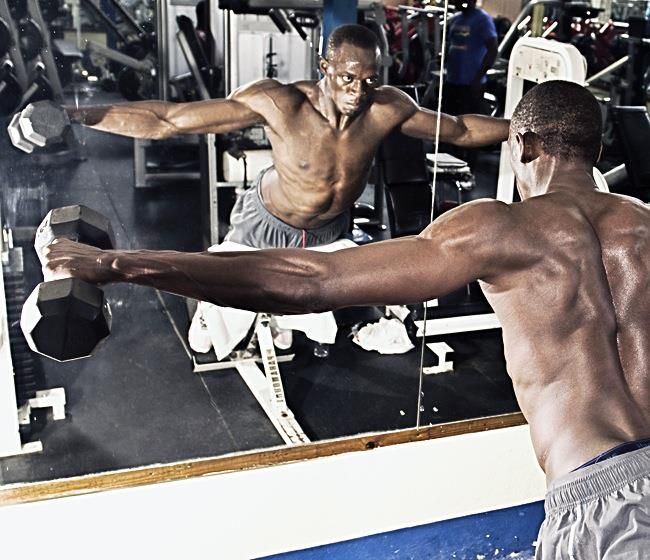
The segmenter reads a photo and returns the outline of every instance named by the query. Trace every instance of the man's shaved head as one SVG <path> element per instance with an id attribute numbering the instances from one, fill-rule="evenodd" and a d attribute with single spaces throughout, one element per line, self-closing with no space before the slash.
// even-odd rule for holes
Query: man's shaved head
<path id="1" fill-rule="evenodd" d="M 355 24 L 348 24 L 337 27 L 330 35 L 327 42 L 325 58 L 331 60 L 336 56 L 336 52 L 342 44 L 346 43 L 357 47 L 363 49 L 374 51 L 379 51 L 379 44 L 376 35 L 371 31 L 365 27 Z"/>
<path id="2" fill-rule="evenodd" d="M 566 159 L 583 160 L 592 164 L 597 161 L 601 145 L 602 127 L 602 119 L 600 107 L 596 99 L 586 88 L 573 82 L 554 80 L 538 84 L 523 96 L 512 115 L 510 129 L 512 133 L 534 132 L 540 138 L 543 150 L 549 155 Z"/>

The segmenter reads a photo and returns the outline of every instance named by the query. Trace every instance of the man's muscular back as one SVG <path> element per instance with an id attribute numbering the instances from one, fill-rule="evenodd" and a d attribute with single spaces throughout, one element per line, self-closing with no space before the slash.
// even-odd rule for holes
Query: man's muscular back
<path id="1" fill-rule="evenodd" d="M 531 198 L 509 207 L 511 234 L 503 243 L 505 269 L 483 283 L 485 293 L 501 320 L 506 358 L 519 403 L 530 424 L 534 447 L 549 480 L 576 468 L 592 457 L 618 443 L 650 436 L 650 343 L 650 298 L 648 292 L 650 253 L 650 209 L 634 199 L 594 191 L 581 190 L 573 192 L 555 192 Z"/>
<path id="2" fill-rule="evenodd" d="M 268 173 L 263 184 L 263 197 L 269 209 L 277 216 L 296 227 L 313 228 L 328 222 L 349 208 L 365 188 L 368 172 L 375 153 L 381 141 L 391 130 L 405 121 L 418 109 L 406 95 L 391 87 L 379 88 L 366 109 L 360 112 L 341 129 L 330 116 L 328 102 L 317 82 L 307 81 L 290 84 L 282 84 L 274 80 L 263 80 L 235 92 L 231 98 L 260 115 L 273 149 L 274 172 Z"/>

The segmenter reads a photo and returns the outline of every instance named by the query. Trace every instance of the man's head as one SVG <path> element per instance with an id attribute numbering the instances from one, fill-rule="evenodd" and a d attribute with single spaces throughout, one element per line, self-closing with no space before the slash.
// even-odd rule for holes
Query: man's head
<path id="1" fill-rule="evenodd" d="M 327 88 L 326 90 L 340 113 L 344 115 L 351 116 L 361 111 L 371 102 L 374 89 L 380 84 L 378 72 L 380 64 L 380 50 L 376 36 L 368 29 L 359 25 L 343 25 L 335 29 L 329 37 L 324 58 L 321 58 L 320 65 Z"/>
<path id="2" fill-rule="evenodd" d="M 460 4 L 460 11 L 463 13 L 468 13 L 475 9 L 476 5 L 476 0 L 463 0 Z"/>
<path id="3" fill-rule="evenodd" d="M 544 156 L 577 164 L 583 164 L 590 169 L 597 160 L 600 152 L 602 131 L 602 120 L 600 107 L 593 95 L 582 86 L 573 82 L 554 80 L 538 84 L 523 96 L 515 109 L 511 118 L 509 142 L 513 169 L 519 181 L 525 175 L 526 167 L 540 156 Z"/>

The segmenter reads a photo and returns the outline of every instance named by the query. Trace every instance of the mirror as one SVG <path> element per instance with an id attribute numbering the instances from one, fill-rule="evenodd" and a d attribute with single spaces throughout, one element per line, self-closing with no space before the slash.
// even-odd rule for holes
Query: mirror
<path id="1" fill-rule="evenodd" d="M 74 133 L 52 148 L 25 155 L 11 146 L 5 134 L 1 143 L 3 258 L 11 357 L 5 339 L 3 368 L 13 368 L 21 417 L 6 421 L 22 434 L 13 452 L 0 457 L 0 483 L 9 484 L 48 481 L 119 470 L 257 452 L 255 461 L 263 462 L 264 449 L 279 457 L 315 456 L 328 440 L 350 438 L 351 446 L 372 447 L 378 439 L 365 440 L 363 434 L 420 428 L 427 438 L 427 427 L 517 411 L 505 374 L 498 331 L 449 332 L 457 313 L 486 311 L 475 285 L 424 307 L 390 310 L 414 346 L 405 353 L 388 355 L 363 349 L 351 339 L 385 314 L 384 308 L 336 312 L 338 330 L 335 343 L 324 349 L 298 330 L 289 349 L 276 349 L 279 375 L 272 362 L 265 367 L 270 379 L 279 380 L 288 410 L 278 415 L 271 402 L 280 394 L 265 379 L 259 350 L 268 349 L 271 326 L 254 318 L 223 360 L 215 357 L 210 309 L 195 324 L 196 302 L 130 284 L 104 287 L 113 315 L 112 333 L 89 358 L 60 363 L 33 354 L 20 338 L 18 322 L 23 299 L 43 277 L 32 245 L 35 229 L 49 209 L 72 204 L 84 204 L 106 215 L 115 231 L 116 247 L 200 251 L 223 240 L 234 201 L 264 166 L 268 140 L 263 128 L 256 127 L 243 134 L 174 137 L 165 141 L 135 140 L 74 125 Z M 26 0 L 22 19 L 37 19 L 49 33 L 51 57 L 42 48 L 31 58 L 14 48 L 12 57 L 26 59 L 24 81 L 73 107 L 155 98 L 189 102 L 219 96 L 252 79 L 272 76 L 284 81 L 318 77 L 313 48 L 320 42 L 319 13 L 290 6 L 271 16 L 238 14 L 212 6 L 207 19 L 194 0 L 102 2 L 83 0 L 60 3 L 58 11 L 36 15 L 37 0 Z M 360 2 L 369 26 L 375 29 L 405 20 L 421 37 L 401 51 L 402 43 L 393 35 L 389 45 L 394 63 L 383 77 L 437 109 L 440 88 L 412 84 L 442 75 L 437 54 L 443 45 L 445 2 L 429 12 L 383 8 Z M 479 152 L 476 167 L 452 167 L 453 160 L 423 158 L 436 150 L 432 143 L 420 149 L 423 174 L 418 187 L 430 200 L 420 211 L 425 220 L 472 198 L 489 195 L 498 155 L 493 149 Z M 351 237 L 359 242 L 383 239 L 409 225 L 399 221 L 400 193 L 388 179 L 404 154 L 392 151 L 388 141 L 380 147 L 367 187 L 354 211 Z M 5 18 L 20 18 L 1 0 Z M 435 197 L 429 196 L 432 173 L 437 176 Z M 63 389 L 37 396 L 39 389 Z M 208 353 L 195 350 L 207 341 Z M 445 363 L 453 356 L 452 371 Z"/>

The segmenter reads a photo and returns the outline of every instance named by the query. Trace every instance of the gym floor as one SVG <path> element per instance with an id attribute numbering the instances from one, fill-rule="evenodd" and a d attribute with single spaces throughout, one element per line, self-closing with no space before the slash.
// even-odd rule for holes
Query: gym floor
<path id="1" fill-rule="evenodd" d="M 37 422 L 31 437 L 42 441 L 44 452 L 0 459 L 0 483 L 32 482 L 279 446 L 284 443 L 235 369 L 194 374 L 186 339 L 189 320 L 184 299 L 138 286 L 116 285 L 105 288 L 113 310 L 113 332 L 91 358 L 62 364 L 38 358 L 46 386 L 66 388 L 66 420 Z M 200 184 L 190 181 L 134 190 L 132 140 L 74 127 L 82 149 L 83 159 L 56 158 L 27 155 L 11 148 L 5 135 L 0 135 L 3 221 L 14 229 L 16 244 L 23 247 L 27 294 L 42 279 L 30 236 L 48 208 L 80 203 L 101 211 L 112 221 L 119 247 L 202 251 Z M 369 432 L 407 428 L 415 426 L 420 358 L 420 346 L 403 355 L 385 356 L 362 350 L 350 341 L 350 326 L 370 314 L 366 311 L 339 314 L 340 331 L 327 359 L 314 358 L 309 341 L 297 333 L 294 343 L 295 360 L 279 366 L 289 406 L 311 441 Z M 446 341 L 454 350 L 455 372 L 425 377 L 421 421 L 425 425 L 513 412 L 519 410 L 505 371 L 499 330 L 426 339 Z M 495 194 L 498 153 L 480 153 L 476 187 L 468 199 Z M 111 102 L 104 93 L 84 97 L 83 103 Z M 435 358 L 427 349 L 424 365 L 433 365 Z M 367 230 L 378 239 L 382 232 Z"/>

